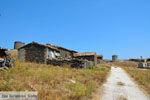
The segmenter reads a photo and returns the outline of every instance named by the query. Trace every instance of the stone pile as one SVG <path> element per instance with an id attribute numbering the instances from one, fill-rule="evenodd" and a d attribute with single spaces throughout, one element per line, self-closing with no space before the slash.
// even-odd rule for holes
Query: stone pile
<path id="1" fill-rule="evenodd" d="M 8 67 L 13 67 L 14 65 L 14 61 L 12 57 L 7 53 L 7 49 L 0 48 L 0 60 L 1 58 L 0 63 L 0 69 L 2 69 Z"/>

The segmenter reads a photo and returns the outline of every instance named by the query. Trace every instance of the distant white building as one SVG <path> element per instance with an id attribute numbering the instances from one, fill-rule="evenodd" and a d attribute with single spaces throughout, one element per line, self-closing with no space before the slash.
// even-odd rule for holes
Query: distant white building
<path id="1" fill-rule="evenodd" d="M 138 64 L 138 68 L 150 68 L 150 58 L 146 59 L 145 60 L 145 61 Z"/>

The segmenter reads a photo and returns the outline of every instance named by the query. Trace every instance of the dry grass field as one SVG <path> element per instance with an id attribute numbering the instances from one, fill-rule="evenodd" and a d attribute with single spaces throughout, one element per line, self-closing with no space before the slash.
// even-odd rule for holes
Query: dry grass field
<path id="1" fill-rule="evenodd" d="M 87 100 L 92 98 L 92 94 L 96 91 L 98 87 L 100 87 L 105 80 L 108 73 L 110 69 L 110 66 L 105 64 L 99 65 L 98 64 L 98 68 L 90 67 L 92 68 L 86 69 L 78 69 L 70 68 L 66 66 L 61 66 L 63 67 L 49 65 L 43 64 L 29 63 L 18 61 L 15 62 L 16 67 L 8 69 L 9 70 L 0 71 L 0 91 L 38 91 L 38 94 L 39 100 Z"/>

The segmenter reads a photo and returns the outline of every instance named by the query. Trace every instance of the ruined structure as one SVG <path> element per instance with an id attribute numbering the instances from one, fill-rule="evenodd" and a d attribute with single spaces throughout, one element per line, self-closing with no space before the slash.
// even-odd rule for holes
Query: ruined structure
<path id="1" fill-rule="evenodd" d="M 1 69 L 3 67 L 13 67 L 14 66 L 14 62 L 12 57 L 7 53 L 7 49 L 1 48 L 0 49 L 0 65 Z"/>
<path id="2" fill-rule="evenodd" d="M 67 64 L 71 66 L 71 67 L 82 68 L 86 68 L 90 66 L 96 66 L 97 62 L 97 60 L 96 53 L 94 52 L 81 53 L 77 53 L 76 51 L 68 49 L 63 47 L 50 44 L 45 44 L 47 45 L 40 44 L 36 42 L 33 42 L 18 48 L 18 56 L 19 60 L 33 62 L 41 63 L 50 64 L 57 66 L 61 66 L 65 64 Z"/>
<path id="3" fill-rule="evenodd" d="M 46 44 L 46 45 L 56 48 L 60 51 L 60 54 L 61 60 L 66 60 L 73 59 L 73 54 L 78 52 L 73 50 L 72 50 L 59 46 L 51 44 Z"/>
<path id="4" fill-rule="evenodd" d="M 97 63 L 102 63 L 103 57 L 103 55 L 99 55 L 95 56 L 97 57 Z"/>
<path id="5" fill-rule="evenodd" d="M 114 62 L 118 60 L 118 55 L 112 55 L 112 61 Z"/>
<path id="6" fill-rule="evenodd" d="M 43 63 L 47 63 L 47 60 L 50 59 L 56 59 L 60 57 L 60 53 L 58 49 L 51 46 L 45 45 L 40 44 L 36 42 L 31 42 L 33 43 L 30 43 L 18 49 L 19 59 L 19 60 L 32 62 Z"/>
<path id="7" fill-rule="evenodd" d="M 81 59 L 77 59 L 65 60 L 59 60 L 53 59 L 51 60 L 47 60 L 47 64 L 50 64 L 56 66 L 62 66 L 68 64 L 66 65 L 70 65 L 70 67 L 75 68 L 86 68 L 90 67 L 93 63 L 90 61 Z"/>
<path id="8" fill-rule="evenodd" d="M 19 41 L 15 41 L 14 44 L 14 49 L 19 49 L 19 48 L 24 46 L 26 44 Z"/>
<path id="9" fill-rule="evenodd" d="M 86 60 L 93 62 L 93 64 L 90 64 L 96 66 L 97 64 L 97 60 L 96 53 L 94 52 L 85 52 L 83 53 L 75 53 L 74 56 L 76 58 Z"/>

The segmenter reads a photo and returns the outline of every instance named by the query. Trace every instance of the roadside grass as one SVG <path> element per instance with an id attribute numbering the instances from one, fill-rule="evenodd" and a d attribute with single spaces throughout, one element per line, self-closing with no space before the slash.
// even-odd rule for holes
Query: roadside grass
<path id="1" fill-rule="evenodd" d="M 137 81 L 140 86 L 142 86 L 147 93 L 150 94 L 150 70 L 148 69 L 133 68 L 130 67 L 124 67 L 124 68 L 130 75 L 135 81 Z"/>
<path id="2" fill-rule="evenodd" d="M 38 94 L 39 100 L 87 100 L 91 99 L 93 94 L 103 83 L 106 79 L 108 73 L 110 69 L 110 65 L 100 65 L 99 64 L 97 68 L 92 67 L 88 69 L 79 69 L 71 68 L 63 66 L 63 67 L 49 65 L 43 64 L 32 63 L 28 62 L 16 61 L 15 64 L 17 66 L 3 71 L 0 71 L 0 91 L 38 91 Z"/>
<path id="3" fill-rule="evenodd" d="M 118 67 L 119 66 L 126 70 L 127 74 L 128 72 L 129 74 L 142 88 L 149 94 L 150 94 L 150 70 L 148 69 L 137 68 L 137 63 L 133 62 L 121 62 L 123 63 L 119 62 L 119 63 L 120 64 L 116 63 Z"/>
<path id="4" fill-rule="evenodd" d="M 133 67 L 137 67 L 138 65 L 138 63 L 137 62 L 129 61 L 117 61 L 113 63 L 114 65 L 121 66 Z"/>

